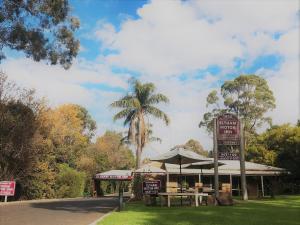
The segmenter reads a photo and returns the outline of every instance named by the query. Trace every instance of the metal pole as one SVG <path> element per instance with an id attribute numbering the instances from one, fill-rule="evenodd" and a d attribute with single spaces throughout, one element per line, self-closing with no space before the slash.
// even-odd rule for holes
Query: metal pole
<path id="1" fill-rule="evenodd" d="M 242 197 L 243 200 L 248 200 L 247 186 L 246 181 L 245 161 L 245 150 L 244 133 L 244 127 L 242 121 L 240 121 L 240 167 L 241 179 Z"/>
<path id="2" fill-rule="evenodd" d="M 119 211 L 121 211 L 123 206 L 123 193 L 122 184 L 122 180 L 119 185 Z"/>
<path id="3" fill-rule="evenodd" d="M 9 196 L 5 195 L 4 202 L 7 202 L 7 197 Z"/>
<path id="4" fill-rule="evenodd" d="M 167 181 L 166 188 L 166 192 L 168 192 L 169 188 L 169 173 L 167 171 Z"/>
<path id="5" fill-rule="evenodd" d="M 217 199 L 219 196 L 219 185 L 218 168 L 218 152 L 217 135 L 216 136 L 217 129 L 216 120 L 214 117 L 213 122 L 214 126 L 213 135 L 213 144 L 214 150 L 213 148 L 214 158 L 214 186 L 215 198 Z M 217 205 L 217 201 L 215 199 L 215 205 Z"/>
<path id="6" fill-rule="evenodd" d="M 180 179 L 181 193 L 183 193 L 182 184 L 182 174 L 181 163 L 182 159 L 181 161 L 181 156 L 179 156 L 180 170 Z M 181 196 L 181 207 L 182 205 L 182 194 Z"/>
<path id="7" fill-rule="evenodd" d="M 263 176 L 261 176 L 261 183 L 262 193 L 262 197 L 264 197 L 264 183 Z"/>

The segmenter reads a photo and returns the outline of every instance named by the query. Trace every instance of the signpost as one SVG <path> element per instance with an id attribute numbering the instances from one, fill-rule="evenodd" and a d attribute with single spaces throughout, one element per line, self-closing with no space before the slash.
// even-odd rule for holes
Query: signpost
<path id="1" fill-rule="evenodd" d="M 14 196 L 15 192 L 15 189 L 16 185 L 15 181 L 0 181 L 0 196 L 5 196 L 5 202 L 7 202 L 7 197 L 10 196 Z"/>
<path id="2" fill-rule="evenodd" d="M 214 158 L 215 166 L 214 164 L 215 178 L 215 196 L 218 197 L 219 195 L 218 161 L 218 159 L 223 160 L 240 160 L 241 180 L 242 191 L 244 200 L 247 200 L 248 198 L 246 186 L 245 165 L 244 144 L 243 126 L 239 119 L 234 114 L 226 113 L 219 116 L 213 121 L 214 123 Z M 240 151 L 238 151 L 236 147 L 239 147 Z"/>

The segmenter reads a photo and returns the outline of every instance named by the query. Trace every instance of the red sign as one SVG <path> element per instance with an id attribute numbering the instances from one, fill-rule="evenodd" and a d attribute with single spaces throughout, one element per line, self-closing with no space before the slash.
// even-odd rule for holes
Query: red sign
<path id="1" fill-rule="evenodd" d="M 219 143 L 219 144 L 228 145 L 237 145 L 239 144 L 240 132 L 240 123 L 238 119 L 235 115 L 228 113 L 221 115 L 217 118 L 217 139 Z"/>
<path id="2" fill-rule="evenodd" d="M 14 196 L 15 192 L 15 188 L 16 184 L 15 181 L 0 181 L 0 196 Z"/>

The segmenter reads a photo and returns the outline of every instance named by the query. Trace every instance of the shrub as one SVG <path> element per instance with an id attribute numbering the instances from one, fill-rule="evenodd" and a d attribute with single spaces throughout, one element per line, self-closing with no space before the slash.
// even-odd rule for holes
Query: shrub
<path id="1" fill-rule="evenodd" d="M 70 198 L 74 197 L 78 197 L 83 195 L 84 188 L 85 184 L 85 173 L 81 172 L 79 172 L 76 170 L 70 167 L 66 164 L 61 164 L 57 167 L 59 168 L 59 172 L 57 176 L 56 185 L 56 197 L 61 198 L 65 198 L 70 197 Z"/>

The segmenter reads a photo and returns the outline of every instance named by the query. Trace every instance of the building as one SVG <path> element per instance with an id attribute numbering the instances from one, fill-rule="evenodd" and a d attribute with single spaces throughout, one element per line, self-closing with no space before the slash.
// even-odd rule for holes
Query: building
<path id="1" fill-rule="evenodd" d="M 246 175 L 248 195 L 251 197 L 256 197 L 270 195 L 276 192 L 277 184 L 279 177 L 284 175 L 288 172 L 284 169 L 251 162 L 245 162 L 246 171 Z M 225 164 L 218 167 L 219 176 L 220 190 L 228 189 L 234 195 L 240 195 L 241 191 L 240 186 L 240 160 L 220 160 L 218 161 Z M 214 189 L 214 169 L 186 169 L 182 168 L 182 177 L 183 183 L 189 187 L 196 187 L 198 182 L 203 184 L 203 189 L 209 192 Z M 178 186 L 180 178 L 179 173 L 179 165 L 169 164 L 165 164 L 166 176 L 166 186 L 164 187 L 166 191 L 174 191 Z"/>
<path id="2" fill-rule="evenodd" d="M 179 165 L 164 163 L 152 162 L 149 164 L 145 165 L 137 171 L 131 170 L 132 175 L 139 173 L 145 175 L 147 179 L 161 179 L 161 192 L 176 192 L 180 190 L 180 178 L 183 182 L 183 186 L 184 190 L 197 188 L 200 184 L 203 192 L 213 193 L 214 187 L 214 169 L 190 169 L 182 168 L 182 177 L 180 174 Z M 250 198 L 262 197 L 275 194 L 280 177 L 286 175 L 288 172 L 284 169 L 251 162 L 245 162 L 247 186 L 248 194 Z M 218 166 L 220 190 L 222 191 L 231 192 L 232 195 L 236 196 L 241 194 L 240 181 L 240 160 L 218 160 L 224 165 Z M 130 173 L 128 170 L 114 170 L 105 172 L 101 175 L 106 175 L 116 177 L 121 177 Z M 101 174 L 95 176 L 95 183 L 100 175 Z"/>

